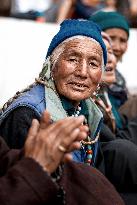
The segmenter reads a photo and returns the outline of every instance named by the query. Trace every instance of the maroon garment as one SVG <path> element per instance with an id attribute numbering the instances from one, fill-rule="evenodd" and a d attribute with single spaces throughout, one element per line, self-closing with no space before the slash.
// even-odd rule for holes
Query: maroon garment
<path id="1" fill-rule="evenodd" d="M 6 145 L 0 137 L 0 201 L 0 205 L 41 205 L 64 204 L 61 202 L 60 204 L 56 197 L 58 192 L 59 186 L 62 186 L 66 193 L 64 197 L 67 205 L 78 205 L 82 204 L 87 205 L 124 205 L 124 203 L 115 189 L 110 183 L 100 172 L 93 168 L 83 164 L 72 162 L 66 163 L 64 166 L 64 171 L 58 186 L 53 181 L 50 176 L 48 176 L 46 172 L 43 171 L 41 166 L 36 162 L 32 159 L 23 157 L 21 159 L 21 154 L 15 150 L 10 150 Z"/>
<path id="2" fill-rule="evenodd" d="M 63 175 L 61 183 L 66 191 L 66 204 L 73 205 L 123 205 L 125 204 L 114 187 L 107 179 L 103 174 L 96 169 L 90 166 L 80 163 L 70 162 L 72 163 L 67 163 L 65 166 L 65 171 Z"/>

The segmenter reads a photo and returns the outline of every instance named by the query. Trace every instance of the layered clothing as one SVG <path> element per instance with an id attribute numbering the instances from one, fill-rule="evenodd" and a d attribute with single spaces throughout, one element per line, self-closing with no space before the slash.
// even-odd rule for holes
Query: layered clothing
<path id="1" fill-rule="evenodd" d="M 113 105 L 118 109 L 127 101 L 128 97 L 128 92 L 125 79 L 122 74 L 118 71 L 118 69 L 115 70 L 116 76 L 116 82 L 112 84 L 108 87 L 108 91 L 109 97 L 111 102 L 115 104 Z"/>
<path id="2" fill-rule="evenodd" d="M 135 198 L 137 199 L 137 174 L 136 176 L 137 168 L 136 164 L 137 160 L 137 139 L 136 135 L 137 131 L 137 118 L 131 121 L 129 121 L 119 114 L 122 127 L 123 128 L 118 128 L 118 124 L 117 115 L 113 111 L 114 109 L 112 109 L 114 105 L 110 103 L 108 92 L 107 94 L 107 89 L 106 87 L 101 90 L 101 94 L 96 100 L 96 102 L 102 111 L 103 112 L 104 120 L 101 130 L 100 134 L 101 148 L 103 154 L 105 167 L 105 176 L 114 184 L 118 191 L 123 193 L 126 198 L 127 196 L 127 204 L 134 204 Z M 117 112 L 119 111 L 115 108 L 116 113 Z M 102 101 L 102 104 L 99 102 Z M 111 109 L 108 109 L 109 106 Z"/>
<path id="3" fill-rule="evenodd" d="M 120 205 L 124 205 L 124 203 L 118 194 L 115 189 L 105 177 L 98 171 L 92 167 L 87 166 L 82 164 L 71 162 L 65 163 L 61 177 L 58 183 L 53 181 L 52 177 L 48 175 L 36 161 L 30 158 L 24 157 L 23 156 L 22 152 L 15 150 L 10 150 L 5 143 L 1 137 L 0 139 L 0 200 L 0 204 L 5 205 L 43 205 L 41 204 L 49 205 L 54 204 L 61 205 L 65 204 L 70 205 L 78 205 L 83 203 L 87 205 L 95 205 L 100 204 L 104 205 L 108 204 L 112 205 L 115 204 Z"/>
<path id="4" fill-rule="evenodd" d="M 137 139 L 136 135 L 137 131 L 137 117 L 131 120 L 130 120 L 125 116 L 120 114 L 120 113 L 118 110 L 118 109 L 113 102 L 112 98 L 110 98 L 108 90 L 108 88 L 107 87 L 102 90 L 101 89 L 101 94 L 99 94 L 100 99 L 104 102 L 105 106 L 105 108 L 104 109 L 100 103 L 100 106 L 98 102 L 98 98 L 96 102 L 101 110 L 103 114 L 104 118 L 104 124 L 101 130 L 101 135 L 100 133 L 101 141 L 105 141 L 119 139 L 125 139 L 130 141 L 137 145 Z M 109 105 L 111 108 L 111 116 L 108 115 L 106 109 Z M 114 127 L 111 123 L 115 123 L 115 129 L 111 128 Z M 105 127 L 109 127 L 107 128 L 105 130 Z M 110 136 L 107 138 L 108 134 Z M 107 99 L 106 97 L 107 94 Z"/>
<path id="5" fill-rule="evenodd" d="M 25 139 L 33 118 L 40 120 L 41 115 L 46 108 L 50 115 L 53 122 L 64 118 L 68 116 L 68 114 L 64 108 L 60 99 L 61 99 L 55 89 L 54 84 L 52 81 L 46 86 L 39 84 L 35 85 L 16 99 L 13 102 L 2 114 L 0 120 L 0 131 L 1 135 L 6 141 L 8 145 L 12 148 L 19 148 L 23 147 Z M 102 114 L 98 108 L 92 100 L 93 99 L 88 99 L 83 102 L 84 104 L 83 108 L 80 113 L 81 115 L 85 106 L 87 110 L 86 116 L 90 132 L 90 137 L 93 141 L 99 134 L 101 125 L 103 119 Z M 78 162 L 84 162 L 86 155 L 86 150 L 82 147 L 80 151 L 73 151 L 73 159 Z M 96 161 L 96 158 L 98 150 L 98 142 L 94 143 L 92 148 L 93 152 L 92 163 L 94 165 Z"/>

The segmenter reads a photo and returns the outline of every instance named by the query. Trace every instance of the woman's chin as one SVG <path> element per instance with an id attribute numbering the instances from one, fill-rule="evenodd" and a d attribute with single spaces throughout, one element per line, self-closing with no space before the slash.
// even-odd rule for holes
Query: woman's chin
<path id="1" fill-rule="evenodd" d="M 71 102 L 72 101 L 81 102 L 79 101 L 84 100 L 90 97 L 91 95 L 92 94 L 87 94 L 76 92 L 78 93 L 73 93 L 64 97 L 68 98 Z"/>

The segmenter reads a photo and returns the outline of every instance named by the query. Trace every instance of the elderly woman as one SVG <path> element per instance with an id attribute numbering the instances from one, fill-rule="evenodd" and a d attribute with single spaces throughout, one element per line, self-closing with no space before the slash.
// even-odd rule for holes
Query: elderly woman
<path id="1" fill-rule="evenodd" d="M 96 159 L 98 134 L 100 129 L 100 124 L 102 120 L 102 116 L 98 108 L 90 98 L 91 94 L 95 91 L 101 77 L 103 67 L 106 62 L 106 49 L 101 37 L 101 33 L 96 24 L 87 21 L 71 20 L 66 20 L 61 25 L 60 31 L 53 39 L 49 47 L 46 61 L 39 79 L 37 79 L 37 83 L 33 84 L 29 89 L 24 92 L 19 94 L 7 108 L 2 114 L 1 119 L 1 132 L 11 147 L 22 147 L 25 140 L 25 136 L 31 124 L 33 118 L 40 120 L 40 116 L 45 108 L 50 112 L 51 118 L 45 114 L 45 120 L 46 124 L 42 123 L 38 129 L 38 135 L 32 134 L 27 140 L 25 147 L 26 151 L 25 156 L 31 158 L 30 167 L 33 163 L 33 172 L 37 168 L 32 161 L 36 161 L 40 166 L 39 168 L 38 178 L 41 185 L 38 190 L 35 184 L 34 190 L 38 196 L 37 201 L 41 198 L 41 203 L 54 204 L 79 204 L 83 203 L 87 204 L 110 204 L 114 203 L 120 205 L 124 204 L 110 183 L 96 170 L 91 166 L 86 166 L 81 163 L 66 163 L 62 167 L 62 162 L 64 158 L 70 159 L 70 152 L 74 151 L 72 154 L 74 160 L 87 163 L 89 165 L 96 163 Z M 18 200 L 18 194 L 13 204 L 17 204 Z M 33 180 L 29 182 L 33 188 Z M 28 180 L 26 174 L 24 173 L 25 179 Z M 29 200 L 34 201 L 31 195 Z M 16 183 L 18 180 L 15 175 Z M 73 151 L 79 148 L 81 150 Z M 108 190 L 110 194 L 108 197 Z M 78 115 L 84 115 L 85 117 Z M 10 133 L 12 137 L 10 139 Z"/>
<path id="2" fill-rule="evenodd" d="M 39 78 L 36 82 L 24 92 L 16 96 L 12 103 L 3 109 L 0 121 L 0 134 L 6 141 L 11 148 L 21 148 L 23 145 L 29 128 L 33 118 L 40 119 L 41 114 L 45 109 L 49 111 L 53 122 L 67 117 L 72 115 L 76 117 L 81 114 L 85 116 L 85 120 L 84 124 L 88 125 L 90 130 L 89 135 L 86 140 L 81 142 L 81 150 L 73 152 L 73 159 L 76 161 L 84 162 L 90 165 L 96 163 L 96 157 L 98 145 L 98 139 L 102 118 L 102 114 L 90 97 L 95 90 L 96 90 L 101 78 L 102 72 L 106 63 L 106 49 L 101 36 L 100 30 L 97 25 L 89 21 L 77 20 L 65 20 L 61 25 L 60 30 L 52 40 L 48 50 L 44 66 Z M 58 147 L 62 152 L 66 152 L 67 148 L 64 144 Z M 54 145 L 59 144 L 55 140 Z"/>

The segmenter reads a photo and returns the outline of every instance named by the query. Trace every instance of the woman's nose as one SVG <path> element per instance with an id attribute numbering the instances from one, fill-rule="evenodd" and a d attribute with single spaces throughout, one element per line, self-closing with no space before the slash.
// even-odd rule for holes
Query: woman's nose
<path id="1" fill-rule="evenodd" d="M 107 56 L 107 64 L 113 63 L 112 62 L 112 57 L 110 53 L 108 53 Z"/>
<path id="2" fill-rule="evenodd" d="M 80 63 L 79 67 L 78 72 L 81 77 L 87 77 L 88 68 L 86 60 L 84 60 Z"/>
<path id="3" fill-rule="evenodd" d="M 120 51 L 121 48 L 120 43 L 117 39 L 117 42 L 116 40 L 113 46 L 113 50 L 116 51 Z"/>

